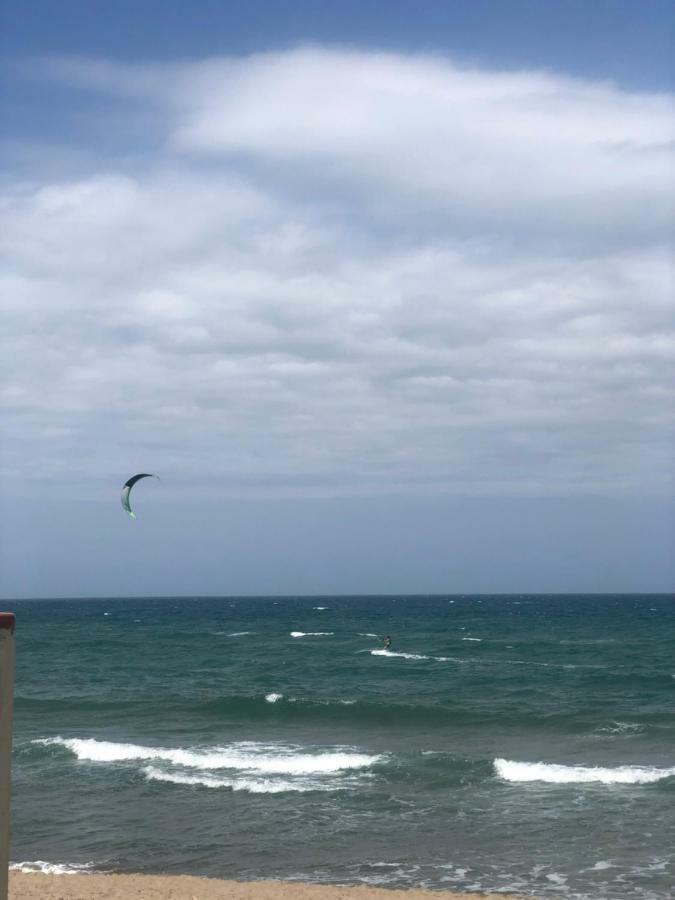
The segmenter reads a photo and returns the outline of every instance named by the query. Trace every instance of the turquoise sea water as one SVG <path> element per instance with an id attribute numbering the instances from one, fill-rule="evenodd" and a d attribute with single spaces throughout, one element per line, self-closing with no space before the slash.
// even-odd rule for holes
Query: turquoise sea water
<path id="1" fill-rule="evenodd" d="M 280 878 L 396 886 L 513 891 L 545 897 L 647 899 L 675 897 L 675 600 L 674 596 L 494 596 L 132 599 L 23 601 L 7 605 L 17 612 L 17 667 L 13 775 L 13 861 L 26 868 L 189 873 L 236 878 Z M 382 635 L 392 635 L 391 651 L 382 652 Z"/>

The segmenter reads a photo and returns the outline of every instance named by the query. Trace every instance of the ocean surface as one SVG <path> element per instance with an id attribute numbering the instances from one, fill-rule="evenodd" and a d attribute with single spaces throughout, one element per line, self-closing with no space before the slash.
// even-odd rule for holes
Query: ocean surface
<path id="1" fill-rule="evenodd" d="M 675 597 L 671 596 L 451 596 L 426 597 L 161 598 L 23 601 L 3 604 L 17 613 L 17 664 L 13 774 L 13 859 L 15 866 L 52 871 L 187 873 L 243 879 L 266 878 L 523 893 L 543 897 L 650 900 L 675 896 Z M 381 649 L 385 633 L 393 638 L 389 652 Z"/>

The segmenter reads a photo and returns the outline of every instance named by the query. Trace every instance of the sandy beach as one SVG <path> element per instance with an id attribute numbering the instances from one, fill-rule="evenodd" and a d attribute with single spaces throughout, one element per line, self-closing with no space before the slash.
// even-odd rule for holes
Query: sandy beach
<path id="1" fill-rule="evenodd" d="M 484 894 L 418 890 L 394 890 L 363 886 L 346 886 L 316 885 L 273 881 L 239 882 L 189 876 L 123 875 L 52 875 L 37 873 L 10 872 L 9 900 L 128 900 L 234 900 L 486 900 Z M 500 900 L 516 900 L 516 897 L 499 894 Z"/>

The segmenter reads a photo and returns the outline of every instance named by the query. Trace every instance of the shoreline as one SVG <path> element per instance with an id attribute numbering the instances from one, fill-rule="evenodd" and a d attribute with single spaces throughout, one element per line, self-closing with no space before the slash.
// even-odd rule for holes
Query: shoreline
<path id="1" fill-rule="evenodd" d="M 476 893 L 439 890 L 385 888 L 366 885 L 338 885 L 268 880 L 247 882 L 185 875 L 114 874 L 60 874 L 28 873 L 14 870 L 9 872 L 9 900 L 485 900 L 490 896 L 508 900 L 524 900 L 515 895 Z"/>

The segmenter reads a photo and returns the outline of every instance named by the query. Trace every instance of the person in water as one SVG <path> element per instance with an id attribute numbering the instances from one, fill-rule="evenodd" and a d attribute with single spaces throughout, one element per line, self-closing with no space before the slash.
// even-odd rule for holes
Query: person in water
<path id="1" fill-rule="evenodd" d="M 384 649 L 387 650 L 390 648 L 392 641 L 391 642 L 391 637 L 387 635 L 387 636 L 384 637 L 383 645 L 384 643 Z"/>

